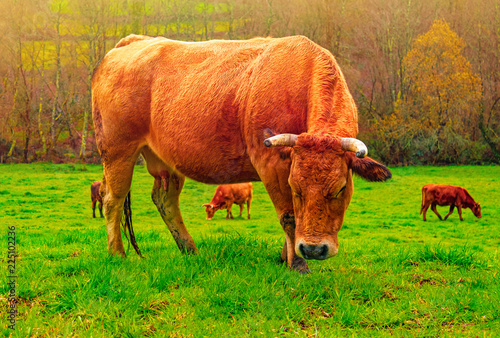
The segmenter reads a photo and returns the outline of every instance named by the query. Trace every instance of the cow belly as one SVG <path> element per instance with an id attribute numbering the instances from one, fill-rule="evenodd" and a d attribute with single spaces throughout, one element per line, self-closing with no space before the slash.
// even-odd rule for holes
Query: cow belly
<path id="1" fill-rule="evenodd" d="M 161 147 L 151 143 L 143 149 L 143 154 L 148 165 L 148 169 L 152 175 L 160 175 L 161 172 L 170 168 L 185 176 L 197 181 L 209 184 L 218 184 L 237 183 L 260 180 L 258 175 L 247 156 L 234 157 L 230 157 L 228 152 L 218 149 L 207 150 L 202 147 L 198 149 L 194 149 L 188 146 L 174 143 L 164 144 Z"/>
<path id="2" fill-rule="evenodd" d="M 190 178 L 197 181 L 209 184 L 220 184 L 239 183 L 253 181 L 259 181 L 260 179 L 257 173 L 251 164 L 249 160 L 236 159 L 230 160 L 225 160 L 219 159 L 219 162 L 205 162 L 201 160 L 194 162 L 189 160 L 178 163 L 175 168 L 177 171 Z"/>
<path id="3" fill-rule="evenodd" d="M 456 204 L 457 198 L 457 196 L 446 194 L 441 194 L 440 196 L 436 196 L 435 200 L 436 200 L 437 205 L 442 206 L 447 206 Z"/>

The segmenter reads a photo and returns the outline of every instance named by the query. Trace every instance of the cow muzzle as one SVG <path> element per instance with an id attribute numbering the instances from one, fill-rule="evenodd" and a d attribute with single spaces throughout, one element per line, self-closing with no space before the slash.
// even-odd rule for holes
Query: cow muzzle
<path id="1" fill-rule="evenodd" d="M 304 241 L 298 241 L 296 244 L 296 254 L 308 260 L 312 259 L 319 260 L 324 260 L 331 257 L 335 256 L 337 254 L 338 250 L 337 246 L 327 242 L 322 242 L 318 244 L 309 244 Z"/>

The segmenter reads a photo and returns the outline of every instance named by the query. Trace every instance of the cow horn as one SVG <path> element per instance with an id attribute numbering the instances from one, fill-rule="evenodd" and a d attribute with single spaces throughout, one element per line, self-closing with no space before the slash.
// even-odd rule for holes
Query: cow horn
<path id="1" fill-rule="evenodd" d="M 361 141 L 355 138 L 341 138 L 341 149 L 345 151 L 348 151 L 355 152 L 358 158 L 362 158 L 366 156 L 368 152 L 368 150 L 365 144 Z"/>
<path id="2" fill-rule="evenodd" d="M 296 141 L 297 141 L 298 135 L 294 134 L 280 134 L 272 137 L 270 137 L 264 140 L 264 145 L 267 147 L 283 146 L 287 146 L 291 147 L 295 145 Z"/>

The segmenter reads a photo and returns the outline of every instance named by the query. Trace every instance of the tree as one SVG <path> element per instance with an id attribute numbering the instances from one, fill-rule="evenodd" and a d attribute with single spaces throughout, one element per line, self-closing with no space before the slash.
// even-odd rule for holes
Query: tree
<path id="1" fill-rule="evenodd" d="M 490 147 L 491 151 L 497 162 L 500 162 L 500 61 L 500 4 L 497 0 L 493 10 L 486 12 L 480 8 L 476 9 L 474 24 L 470 31 L 477 33 L 471 40 L 472 58 L 482 82 L 482 101 L 479 114 L 479 128 L 486 144 Z"/>
<path id="2" fill-rule="evenodd" d="M 80 104 L 80 109 L 83 113 L 83 117 L 80 148 L 79 155 L 80 160 L 84 160 L 86 156 L 88 131 L 90 110 L 91 82 L 92 74 L 99 61 L 104 57 L 106 51 L 107 31 L 110 20 L 111 7 L 109 3 L 101 0 L 92 0 L 94 1 L 79 2 L 74 5 L 75 17 L 79 18 L 79 22 L 74 31 L 81 32 L 81 36 L 76 36 L 76 41 L 78 45 L 77 51 L 74 58 L 84 65 L 85 70 L 82 74 L 81 81 L 86 84 L 85 89 L 85 96 L 87 99 Z"/>
<path id="3" fill-rule="evenodd" d="M 380 128 L 380 136 L 386 138 L 389 144 L 396 144 L 404 160 L 411 162 L 414 157 L 431 156 L 431 163 L 451 163 L 462 162 L 475 156 L 467 150 L 473 148 L 472 143 L 478 140 L 479 133 L 478 128 L 479 122 L 478 118 L 481 96 L 481 86 L 479 77 L 473 73 L 469 62 L 462 54 L 465 43 L 449 26 L 444 20 L 436 20 L 427 33 L 420 35 L 413 43 L 412 48 L 403 59 L 402 65 L 406 75 L 396 102 L 394 113 L 384 120 L 384 126 Z"/>
<path id="4" fill-rule="evenodd" d="M 426 163 L 500 161 L 500 4 L 498 0 L 447 0 L 425 1 L 403 0 L 95 0 L 0 0 L 0 13 L 9 13 L 0 19 L 0 159 L 32 161 L 39 159 L 41 154 L 55 154 L 46 160 L 75 159 L 93 160 L 98 159 L 90 114 L 90 81 L 93 70 L 106 53 L 122 38 L 130 33 L 158 35 L 189 41 L 224 38 L 243 39 L 269 35 L 275 37 L 302 34 L 333 53 L 340 65 L 360 112 L 360 137 L 366 141 L 371 153 L 387 162 L 396 163 L 412 162 L 419 156 Z M 431 25 L 433 18 L 444 18 L 446 28 Z M 424 39 L 437 42 L 432 46 L 424 46 Z M 477 90 L 477 78 L 473 72 L 479 76 L 481 91 Z M 431 65 L 436 73 L 431 76 Z"/>
<path id="5" fill-rule="evenodd" d="M 56 146 L 57 132 L 56 124 L 60 116 L 60 111 L 59 102 L 61 94 L 61 70 L 62 66 L 61 61 L 61 57 L 62 41 L 61 36 L 62 34 L 63 14 L 66 10 L 67 4 L 64 0 L 56 0 L 51 4 L 52 18 L 52 23 L 54 24 L 55 34 L 55 50 L 56 54 L 55 59 L 55 85 L 53 102 L 51 114 L 51 134 L 50 132 L 51 139 L 49 151 L 53 151 Z"/>

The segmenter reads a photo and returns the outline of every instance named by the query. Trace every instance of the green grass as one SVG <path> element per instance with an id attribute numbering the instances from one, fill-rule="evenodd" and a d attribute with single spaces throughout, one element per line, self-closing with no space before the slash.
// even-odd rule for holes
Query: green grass
<path id="1" fill-rule="evenodd" d="M 203 204 L 210 200 L 215 188 L 188 180 L 181 196 L 181 207 L 185 222 L 199 249 L 199 255 L 184 255 L 180 253 L 150 198 L 153 181 L 143 166 L 136 167 L 132 190 L 132 208 L 137 241 L 146 259 L 140 259 L 130 247 L 126 259 L 108 256 L 104 220 L 91 217 L 90 184 L 103 176 L 100 165 L 0 165 L 0 237 L 4 254 L 8 249 L 7 227 L 15 226 L 18 257 L 16 262 L 18 313 L 15 331 L 7 329 L 6 310 L 8 293 L 6 254 L 2 255 L 0 297 L 2 333 L 16 337 L 38 336 L 121 337 L 285 336 L 314 337 L 354 336 L 367 337 L 392 335 L 405 337 L 458 336 L 497 336 L 500 331 L 499 247 L 500 243 L 500 166 L 417 167 L 393 168 L 393 179 L 384 183 L 368 183 L 356 178 L 354 195 L 339 236 L 340 247 L 338 256 L 329 260 L 308 262 L 313 274 L 299 275 L 278 262 L 284 237 L 273 207 L 261 183 L 255 183 L 251 220 L 241 217 L 225 221 L 225 211 L 218 211 L 212 221 L 206 221 Z M 430 210 L 427 223 L 420 216 L 421 188 L 426 183 L 442 183 L 464 186 L 482 206 L 483 217 L 477 220 L 469 209 L 463 211 L 464 222 L 460 222 L 456 211 L 445 221 L 440 221 Z M 442 215 L 449 209 L 439 208 Z"/>

